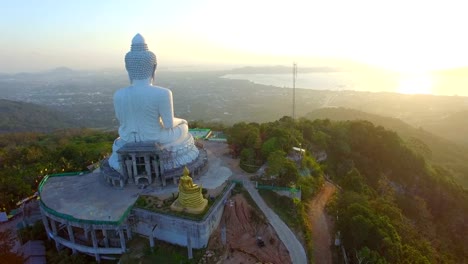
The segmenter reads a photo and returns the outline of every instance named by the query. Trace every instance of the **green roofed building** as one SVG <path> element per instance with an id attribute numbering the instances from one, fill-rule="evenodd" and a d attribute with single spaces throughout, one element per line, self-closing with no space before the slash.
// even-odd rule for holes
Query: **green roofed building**
<path id="1" fill-rule="evenodd" d="M 205 128 L 195 128 L 193 129 L 189 129 L 189 133 L 196 139 L 208 139 L 211 135 L 212 134 L 211 129 Z"/>

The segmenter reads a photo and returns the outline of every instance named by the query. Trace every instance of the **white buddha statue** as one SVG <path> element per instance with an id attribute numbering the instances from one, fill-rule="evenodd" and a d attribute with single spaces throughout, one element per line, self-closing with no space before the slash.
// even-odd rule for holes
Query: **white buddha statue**
<path id="1" fill-rule="evenodd" d="M 125 65 L 131 82 L 131 86 L 118 90 L 114 96 L 114 104 L 116 116 L 120 124 L 119 129 L 119 137 L 114 141 L 113 148 L 113 152 L 109 160 L 109 165 L 120 172 L 117 150 L 129 142 L 154 142 L 171 152 L 175 163 L 164 169 L 170 169 L 180 167 L 196 159 L 198 155 L 198 150 L 194 144 L 193 138 L 188 131 L 188 124 L 186 120 L 174 117 L 172 93 L 169 89 L 153 86 L 154 76 L 157 64 L 156 57 L 148 48 L 144 38 L 139 33 L 132 39 L 131 51 L 126 54 L 125 59 Z"/>

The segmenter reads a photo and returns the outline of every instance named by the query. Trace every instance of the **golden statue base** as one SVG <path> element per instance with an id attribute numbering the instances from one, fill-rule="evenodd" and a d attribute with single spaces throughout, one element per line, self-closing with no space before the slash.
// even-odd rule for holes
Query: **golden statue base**
<path id="1" fill-rule="evenodd" d="M 193 214 L 199 214 L 203 212 L 206 208 L 208 204 L 208 200 L 207 199 L 203 199 L 201 204 L 200 204 L 196 207 L 183 207 L 183 206 L 179 204 L 179 200 L 177 199 L 170 205 L 171 210 L 179 212 L 185 212 Z"/>

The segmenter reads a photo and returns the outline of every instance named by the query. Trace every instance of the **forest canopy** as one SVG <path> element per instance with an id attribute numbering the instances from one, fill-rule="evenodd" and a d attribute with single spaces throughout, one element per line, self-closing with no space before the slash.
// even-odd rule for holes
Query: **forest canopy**
<path id="1" fill-rule="evenodd" d="M 48 134 L 31 132 L 27 133 L 22 133 L 0 134 L 0 211 L 9 211 L 15 207 L 17 202 L 26 197 L 30 196 L 37 190 L 37 186 L 45 175 L 62 172 L 79 171 L 87 170 L 87 166 L 97 162 L 102 159 L 110 152 L 113 140 L 116 138 L 116 133 L 104 132 L 96 130 L 82 129 L 67 129 Z"/>
<path id="2" fill-rule="evenodd" d="M 229 143 L 233 156 L 240 156 L 240 165 L 246 164 L 259 166 L 266 162 L 278 161 L 282 153 L 289 153 L 293 147 L 301 146 L 311 153 L 314 161 L 321 160 L 320 167 L 327 176 L 340 186 L 341 190 L 330 207 L 330 213 L 338 217 L 337 227 L 345 247 L 356 263 L 363 260 L 375 263 L 459 263 L 468 258 L 464 234 L 468 234 L 468 193 L 454 181 L 451 173 L 443 167 L 432 164 L 426 160 L 423 154 L 414 150 L 398 134 L 366 121 L 350 121 L 310 120 L 306 119 L 294 120 L 288 117 L 284 117 L 278 121 L 260 124 L 254 123 L 238 123 L 227 129 Z M 297 176 L 290 169 L 284 177 L 290 180 L 297 180 Z M 283 172 L 287 166 L 282 165 Z"/>
<path id="3" fill-rule="evenodd" d="M 461 263 L 468 258 L 465 236 L 468 232 L 468 193 L 454 181 L 451 173 L 442 166 L 434 165 L 425 158 L 423 153 L 418 152 L 396 133 L 366 121 L 340 121 L 299 119 L 295 120 L 289 117 L 284 117 L 276 121 L 265 123 L 239 123 L 223 128 L 228 136 L 228 142 L 232 155 L 239 158 L 241 168 L 254 172 L 267 163 L 266 178 L 275 180 L 277 184 L 283 186 L 300 185 L 303 191 L 303 199 L 309 199 L 325 175 L 342 188 L 329 208 L 329 212 L 338 218 L 336 225 L 344 245 L 355 263 L 364 260 L 376 263 Z M 16 133 L 0 135 L 0 206 L 7 211 L 13 209 L 17 201 L 34 193 L 40 180 L 47 174 L 62 172 L 87 170 L 87 166 L 101 160 L 109 154 L 116 133 L 82 129 L 61 130 L 50 134 L 34 133 Z M 305 155 L 296 159 L 292 147 L 306 149 Z"/>

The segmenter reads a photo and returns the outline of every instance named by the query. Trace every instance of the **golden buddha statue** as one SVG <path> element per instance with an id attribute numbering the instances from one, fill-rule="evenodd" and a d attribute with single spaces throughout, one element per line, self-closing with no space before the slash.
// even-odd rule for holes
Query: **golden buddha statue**
<path id="1" fill-rule="evenodd" d="M 171 206 L 171 209 L 177 211 L 186 211 L 190 213 L 198 214 L 204 211 L 208 203 L 207 199 L 203 198 L 202 191 L 202 187 L 197 185 L 193 183 L 192 179 L 189 175 L 189 171 L 187 167 L 185 167 L 183 172 L 183 176 L 180 178 L 178 187 L 179 191 L 178 197 Z"/>

